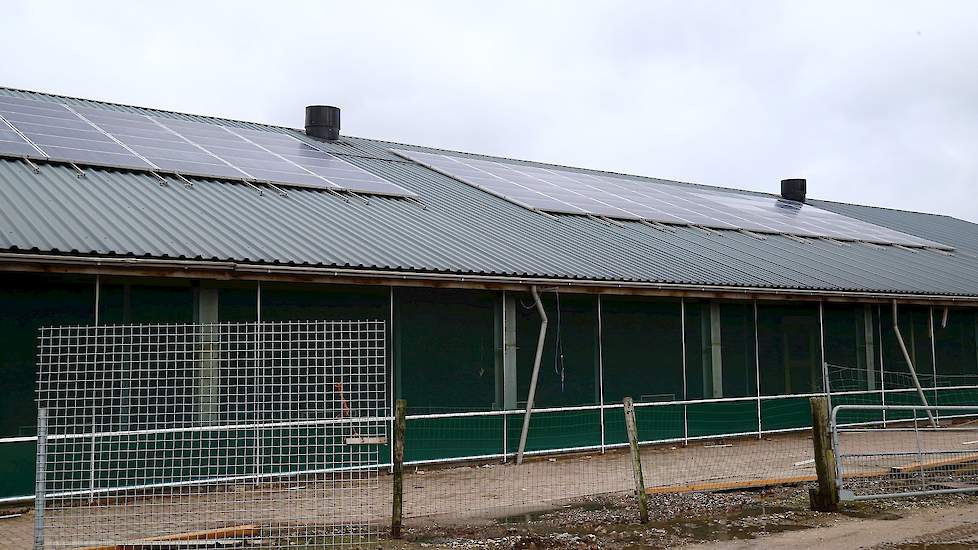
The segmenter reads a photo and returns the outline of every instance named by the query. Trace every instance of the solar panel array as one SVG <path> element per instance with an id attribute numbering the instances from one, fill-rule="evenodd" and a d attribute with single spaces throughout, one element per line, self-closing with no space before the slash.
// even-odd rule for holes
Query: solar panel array
<path id="1" fill-rule="evenodd" d="M 769 197 L 706 189 L 686 184 L 662 183 L 559 169 L 404 150 L 392 150 L 397 154 L 453 178 L 527 208 L 547 212 L 599 216 L 623 220 L 643 220 L 668 224 L 701 226 L 715 229 L 746 230 L 762 233 L 831 238 L 841 240 L 951 249 L 945 245 L 844 216 L 806 204 Z"/>
<path id="2" fill-rule="evenodd" d="M 289 134 L 251 129 L 233 128 L 222 125 L 62 104 L 16 97 L 0 97 L 0 155 L 197 176 L 393 196 L 417 196 L 412 192 L 385 180 Z"/>

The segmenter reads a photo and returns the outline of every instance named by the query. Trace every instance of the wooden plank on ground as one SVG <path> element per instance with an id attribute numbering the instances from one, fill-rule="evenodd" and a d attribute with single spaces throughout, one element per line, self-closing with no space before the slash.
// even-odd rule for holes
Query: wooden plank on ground
<path id="1" fill-rule="evenodd" d="M 904 465 L 891 467 L 891 471 L 897 473 L 906 473 L 913 470 L 926 469 L 930 469 L 945 466 L 963 464 L 970 462 L 978 461 L 978 453 L 970 453 L 972 454 L 943 459 L 938 459 L 927 461 L 917 461 Z"/>
<path id="2" fill-rule="evenodd" d="M 694 492 L 717 491 L 755 488 L 794 484 L 817 481 L 817 475 L 792 476 L 779 478 L 773 478 L 719 482 L 708 482 L 646 488 L 646 494 L 661 494 Z M 847 479 L 878 477 L 890 473 L 887 469 L 879 469 L 862 472 L 848 473 L 842 476 Z"/>
<path id="3" fill-rule="evenodd" d="M 815 481 L 818 478 L 814 475 L 799 476 L 765 479 L 745 480 L 724 482 L 710 482 L 646 488 L 646 494 L 681 493 L 703 491 L 716 491 L 753 488 L 781 485 Z"/>
<path id="4" fill-rule="evenodd" d="M 156 537 L 138 539 L 134 544 L 152 542 L 198 541 L 211 540 L 239 537 L 256 536 L 260 534 L 260 527 L 249 524 L 223 528 L 175 534 Z M 105 546 L 95 546 L 82 548 L 81 550 L 124 550 L 132 547 L 134 543 L 121 544 Z"/>

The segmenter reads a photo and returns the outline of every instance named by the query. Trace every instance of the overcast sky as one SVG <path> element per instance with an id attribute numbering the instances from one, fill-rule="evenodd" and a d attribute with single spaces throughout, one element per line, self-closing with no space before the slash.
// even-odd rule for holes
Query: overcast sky
<path id="1" fill-rule="evenodd" d="M 342 107 L 344 134 L 710 184 L 777 192 L 782 177 L 807 177 L 811 197 L 949 214 L 978 222 L 978 2 L 597 2 L 244 2 L 76 2 L 7 0 L 0 42 L 0 85 L 187 112 L 302 127 L 304 105 L 321 102 Z"/>

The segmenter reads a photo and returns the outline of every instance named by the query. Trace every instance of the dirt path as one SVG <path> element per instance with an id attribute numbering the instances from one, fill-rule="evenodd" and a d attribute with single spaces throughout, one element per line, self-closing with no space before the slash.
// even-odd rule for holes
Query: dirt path
<path id="1" fill-rule="evenodd" d="M 972 504 L 919 510 L 901 516 L 884 519 L 862 519 L 839 515 L 826 526 L 777 534 L 758 539 L 718 542 L 688 546 L 687 549 L 727 550 L 762 547 L 773 549 L 795 549 L 816 548 L 820 550 L 878 549 L 908 550 L 925 547 L 931 549 L 973 548 L 978 547 L 978 504 Z"/>
<path id="2" fill-rule="evenodd" d="M 947 495 L 850 504 L 841 513 L 823 514 L 808 510 L 807 485 L 757 491 L 664 495 L 654 495 L 650 507 L 652 515 L 650 523 L 644 526 L 637 523 L 637 510 L 632 497 L 625 495 L 584 500 L 546 511 L 451 527 L 437 526 L 409 528 L 405 541 L 389 542 L 383 547 L 400 550 L 432 549 L 529 550 L 592 550 L 617 549 L 638 550 L 671 548 L 720 550 L 750 548 L 811 548 L 821 550 L 860 548 L 884 550 L 953 550 L 978 547 L 978 495 Z"/>

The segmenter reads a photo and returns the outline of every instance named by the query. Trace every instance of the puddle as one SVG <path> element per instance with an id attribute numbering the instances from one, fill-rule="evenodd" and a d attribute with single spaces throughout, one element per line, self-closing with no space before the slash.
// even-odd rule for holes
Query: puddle
<path id="1" fill-rule="evenodd" d="M 895 520 L 902 519 L 902 516 L 894 513 L 880 510 L 864 510 L 844 509 L 838 512 L 838 513 L 845 516 L 860 519 L 887 520 Z"/>
<path id="2" fill-rule="evenodd" d="M 605 510 L 609 509 L 609 505 L 595 502 L 574 505 L 570 505 L 559 508 L 528 512 L 501 517 L 495 519 L 496 524 L 509 525 L 514 525 L 531 523 L 545 519 L 550 515 L 575 511 L 592 511 Z"/>
<path id="3" fill-rule="evenodd" d="M 668 521 L 649 523 L 650 527 L 661 529 L 672 535 L 696 541 L 720 541 L 753 539 L 760 535 L 802 530 L 811 527 L 801 522 L 803 518 L 796 509 L 779 506 L 750 505 L 720 516 L 696 518 L 678 518 Z"/>
<path id="4" fill-rule="evenodd" d="M 631 532 L 637 534 L 650 530 L 657 531 L 672 536 L 696 542 L 752 539 L 762 535 L 807 529 L 811 526 L 805 522 L 806 513 L 796 508 L 761 504 L 742 505 L 710 516 L 676 518 L 664 521 L 653 521 L 645 526 L 631 525 L 606 525 L 607 532 L 616 532 L 620 534 Z M 529 524 L 568 512 L 607 510 L 612 509 L 608 505 L 600 503 L 589 503 L 548 510 L 520 513 L 496 519 L 498 525 L 510 525 Z M 593 530 L 591 526 L 580 526 L 582 533 Z M 576 533 L 578 529 L 570 529 Z"/>

